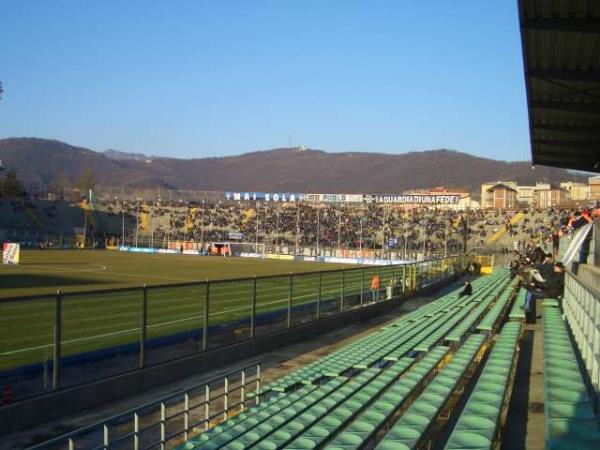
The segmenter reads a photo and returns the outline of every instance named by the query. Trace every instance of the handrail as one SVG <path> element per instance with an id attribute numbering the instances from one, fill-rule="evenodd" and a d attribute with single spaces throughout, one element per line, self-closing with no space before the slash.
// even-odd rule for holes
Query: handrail
<path id="1" fill-rule="evenodd" d="M 229 389 L 228 393 L 245 388 L 249 384 L 255 383 L 260 391 L 261 372 L 259 363 L 252 363 L 229 373 L 211 379 L 187 388 L 182 388 L 167 395 L 102 419 L 91 424 L 27 448 L 27 450 L 42 450 L 54 445 L 65 443 L 71 448 L 73 439 L 78 436 L 84 435 L 108 427 L 111 423 L 120 421 L 132 415 L 139 418 L 139 413 L 144 410 L 156 406 L 161 406 L 165 408 L 166 403 L 192 391 L 205 388 L 205 392 L 209 394 L 208 398 L 194 406 L 190 407 L 188 402 L 186 409 L 170 416 L 166 416 L 152 424 L 132 432 L 127 433 L 114 439 L 113 443 L 123 440 L 159 425 L 164 421 L 189 413 L 189 410 L 201 407 L 213 400 L 221 398 L 227 394 L 222 393 L 214 397 L 210 396 L 210 390 L 206 390 L 211 384 L 241 373 L 245 374 L 247 369 L 256 368 L 255 375 L 248 378 L 243 375 L 239 386 L 234 389 Z M 224 413 L 225 410 L 197 421 L 194 425 L 196 426 Z M 225 405 L 228 410 L 245 403 L 245 398 L 235 404 Z M 184 429 L 174 435 L 182 434 L 190 430 Z M 98 448 L 108 448 L 102 446 Z"/>

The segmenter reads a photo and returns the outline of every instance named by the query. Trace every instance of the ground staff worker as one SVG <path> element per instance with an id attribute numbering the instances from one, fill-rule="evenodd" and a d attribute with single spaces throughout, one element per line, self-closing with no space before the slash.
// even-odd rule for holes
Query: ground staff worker
<path id="1" fill-rule="evenodd" d="M 373 274 L 371 281 L 370 289 L 371 293 L 371 297 L 372 301 L 375 301 L 379 299 L 380 282 L 380 278 L 377 274 Z"/>

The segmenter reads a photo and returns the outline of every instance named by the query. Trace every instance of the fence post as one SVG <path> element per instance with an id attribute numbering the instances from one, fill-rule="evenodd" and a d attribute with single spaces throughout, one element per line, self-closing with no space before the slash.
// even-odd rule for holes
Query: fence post
<path id="1" fill-rule="evenodd" d="M 346 274 L 346 270 L 342 270 L 342 288 L 341 295 L 340 308 L 340 312 L 343 312 L 344 306 L 345 288 Z"/>
<path id="2" fill-rule="evenodd" d="M 163 400 L 160 404 L 160 449 L 162 450 L 166 450 L 166 406 Z"/>
<path id="3" fill-rule="evenodd" d="M 139 450 L 140 448 L 140 431 L 139 416 L 137 412 L 134 412 L 134 447 L 133 445 L 134 450 Z M 187 441 L 187 433 L 185 438 Z"/>
<path id="4" fill-rule="evenodd" d="M 255 327 L 256 311 L 257 289 L 257 284 L 256 275 L 254 275 L 253 278 L 253 290 L 251 307 L 250 326 L 250 337 L 251 339 L 255 337 Z"/>
<path id="5" fill-rule="evenodd" d="M 188 441 L 189 437 L 189 418 L 190 420 L 189 395 L 187 391 L 184 395 L 184 440 Z"/>
<path id="6" fill-rule="evenodd" d="M 392 290 L 391 294 L 392 294 L 391 298 L 393 299 L 395 296 L 396 286 L 395 267 L 396 267 L 393 263 L 391 266 L 392 270 L 392 274 L 391 281 Z"/>
<path id="7" fill-rule="evenodd" d="M 141 368 L 145 367 L 146 361 L 146 351 L 147 329 L 147 287 L 144 283 L 142 291 L 142 309 L 141 313 L 140 336 L 140 344 L 139 367 Z"/>
<path id="8" fill-rule="evenodd" d="M 108 450 L 110 444 L 109 437 L 109 429 L 106 423 L 104 424 L 103 425 L 103 450 Z"/>
<path id="9" fill-rule="evenodd" d="M 229 397 L 229 377 L 225 375 L 224 382 L 224 397 L 223 404 L 224 408 L 223 413 L 224 420 L 228 420 Z"/>
<path id="10" fill-rule="evenodd" d="M 260 404 L 260 399 L 261 379 L 261 363 L 257 364 L 256 379 L 256 393 L 255 397 L 256 401 L 256 405 Z"/>
<path id="11" fill-rule="evenodd" d="M 293 273 L 289 273 L 289 291 L 288 300 L 287 321 L 287 328 L 291 328 L 291 319 L 292 307 L 293 285 Z"/>
<path id="12" fill-rule="evenodd" d="M 361 273 L 361 283 L 360 302 L 360 306 L 363 306 L 364 286 L 364 279 L 365 269 L 363 266 Z"/>
<path id="13" fill-rule="evenodd" d="M 318 294 L 316 310 L 316 320 L 320 320 L 320 312 L 322 296 L 322 273 L 320 269 L 319 271 L 319 275 Z"/>
<path id="14" fill-rule="evenodd" d="M 380 301 L 381 297 L 382 299 L 381 292 L 381 287 L 383 282 L 382 273 L 382 266 L 378 266 L 377 271 L 377 275 L 379 278 L 379 288 L 377 293 L 376 294 L 377 301 Z"/>
<path id="15" fill-rule="evenodd" d="M 62 293 L 59 289 L 56 295 L 55 316 L 54 333 L 53 378 L 53 390 L 60 389 L 61 347 L 62 321 Z"/>
<path id="16" fill-rule="evenodd" d="M 210 385 L 206 383 L 205 388 L 205 403 L 204 401 L 205 407 L 205 429 L 206 431 L 209 427 L 210 423 Z"/>
<path id="17" fill-rule="evenodd" d="M 209 317 L 209 312 L 210 286 L 210 282 L 207 278 L 206 283 L 206 287 L 204 303 L 203 325 L 202 346 L 202 350 L 205 351 L 208 349 L 208 339 Z"/>
<path id="18" fill-rule="evenodd" d="M 242 368 L 241 375 L 241 392 L 240 397 L 241 411 L 244 411 L 245 409 L 246 386 L 246 370 Z"/>

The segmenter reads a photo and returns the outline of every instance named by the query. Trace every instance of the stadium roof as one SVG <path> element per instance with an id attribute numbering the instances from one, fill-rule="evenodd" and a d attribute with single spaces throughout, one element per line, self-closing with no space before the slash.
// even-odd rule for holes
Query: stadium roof
<path id="1" fill-rule="evenodd" d="M 551 1 L 529 0 L 518 0 L 531 140 L 532 163 L 537 164 L 596 172 L 600 172 L 600 0 L 557 0 Z"/>

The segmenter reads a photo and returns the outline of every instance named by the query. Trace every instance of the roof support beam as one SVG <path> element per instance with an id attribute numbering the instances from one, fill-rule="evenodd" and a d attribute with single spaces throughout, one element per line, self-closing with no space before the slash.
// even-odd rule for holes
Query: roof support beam
<path id="1" fill-rule="evenodd" d="M 598 171 L 598 165 L 594 166 L 594 163 L 585 161 L 579 161 L 568 158 L 562 157 L 559 155 L 553 155 L 549 157 L 545 157 L 536 153 L 533 155 L 532 162 L 535 165 L 549 166 L 556 167 L 560 167 L 569 169 L 591 171 Z"/>
<path id="2" fill-rule="evenodd" d="M 542 79 L 556 79 L 572 81 L 593 82 L 600 83 L 600 70 L 589 70 L 585 69 L 575 70 L 570 69 L 566 70 L 558 69 L 529 69 L 527 73 L 529 76 Z"/>
<path id="3" fill-rule="evenodd" d="M 586 155 L 588 154 L 592 157 L 592 151 L 595 151 L 593 155 L 597 158 L 600 153 L 600 141 L 595 142 L 583 141 L 574 141 L 562 139 L 532 138 L 533 143 L 539 145 L 550 146 L 554 146 L 563 148 L 571 150 L 581 150 L 581 153 Z"/>
<path id="4" fill-rule="evenodd" d="M 536 123 L 532 123 L 532 130 L 547 131 L 553 132 L 566 133 L 575 135 L 596 136 L 600 137 L 600 128 L 593 126 L 582 126 L 563 124 L 554 124 Z"/>
<path id="5" fill-rule="evenodd" d="M 600 18 L 594 17 L 571 17 L 567 18 L 549 17 L 538 17 L 536 18 L 525 18 L 523 22 L 523 28 L 526 30 L 544 30 L 586 33 L 600 33 Z"/>
<path id="6" fill-rule="evenodd" d="M 552 101 L 547 101 L 534 100 L 530 101 L 530 108 L 535 108 L 557 110 L 569 111 L 579 113 L 600 114 L 600 103 L 582 103 L 574 102 Z"/>
<path id="7" fill-rule="evenodd" d="M 541 157 L 538 154 L 532 161 L 533 165 L 540 166 L 561 167 L 565 169 L 580 170 L 584 170 L 587 172 L 593 171 L 597 171 L 597 170 L 584 163 L 563 158 L 554 158 L 548 159 Z"/>

